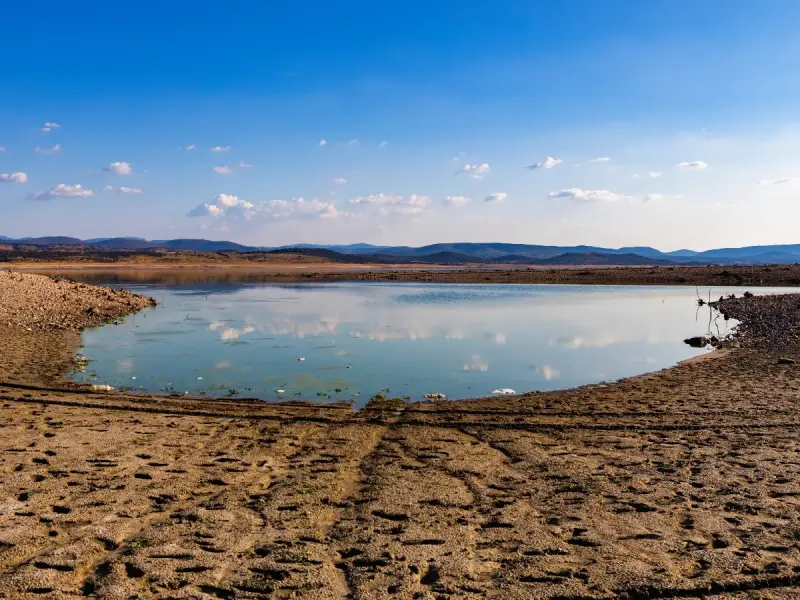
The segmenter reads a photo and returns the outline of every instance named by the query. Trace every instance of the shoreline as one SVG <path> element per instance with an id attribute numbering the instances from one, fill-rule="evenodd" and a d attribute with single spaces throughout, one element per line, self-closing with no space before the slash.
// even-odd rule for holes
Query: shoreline
<path id="1" fill-rule="evenodd" d="M 52 385 L 58 359 L 83 328 L 149 305 L 147 299 L 85 285 L 39 278 L 25 293 L 44 294 L 53 304 L 14 294 L 0 281 L 0 315 L 13 313 L 21 324 L 0 322 L 6 341 L 0 350 L 0 597 L 49 598 L 256 598 L 297 595 L 316 598 L 578 598 L 707 597 L 722 600 L 743 600 L 749 590 L 762 598 L 788 599 L 800 593 L 800 469 L 800 368 L 788 361 L 799 359 L 800 295 L 727 299 L 714 307 L 743 324 L 726 348 L 662 370 L 613 382 L 509 397 L 407 404 L 394 400 L 375 401 L 356 413 L 348 407 L 94 392 Z M 8 375 L 17 372 L 31 380 L 8 384 Z M 50 328 L 65 318 L 70 327 Z"/>
<path id="2" fill-rule="evenodd" d="M 53 274 L 90 280 L 93 274 L 100 280 L 110 274 L 132 282 L 196 280 L 222 276 L 231 281 L 297 282 L 378 281 L 401 282 L 457 283 L 575 284 L 590 285 L 671 285 L 729 287 L 734 286 L 761 287 L 800 287 L 800 265 L 726 266 L 664 266 L 646 267 L 579 265 L 552 267 L 547 266 L 465 265 L 386 265 L 323 263 L 310 262 L 294 264 L 223 263 L 127 264 L 116 263 L 84 264 L 71 262 L 58 264 L 46 263 L 17 263 L 12 266 L 20 272 Z"/>

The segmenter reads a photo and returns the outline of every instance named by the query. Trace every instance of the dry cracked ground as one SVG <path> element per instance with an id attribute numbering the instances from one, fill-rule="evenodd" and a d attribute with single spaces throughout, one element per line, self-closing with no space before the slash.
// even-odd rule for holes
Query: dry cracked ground
<path id="1" fill-rule="evenodd" d="M 0 599 L 294 598 L 327 599 L 419 598 L 582 599 L 643 598 L 787 599 L 800 597 L 800 367 L 785 359 L 796 351 L 742 347 L 671 369 L 614 383 L 512 398 L 408 405 L 388 400 L 356 413 L 341 405 L 324 408 L 95 393 L 21 381 L 22 363 L 7 358 L 26 345 L 28 332 L 6 338 L 0 380 Z"/>

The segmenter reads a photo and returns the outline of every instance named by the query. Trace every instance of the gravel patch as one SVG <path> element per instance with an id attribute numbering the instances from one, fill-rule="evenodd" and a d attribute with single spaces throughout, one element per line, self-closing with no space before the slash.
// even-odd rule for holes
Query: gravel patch
<path id="1" fill-rule="evenodd" d="M 38 331 L 52 331 L 65 330 L 78 331 L 86 327 L 95 326 L 156 305 L 156 301 L 151 298 L 121 290 L 115 290 L 48 276 L 18 273 L 10 271 L 0 271 L 0 325 Z"/>

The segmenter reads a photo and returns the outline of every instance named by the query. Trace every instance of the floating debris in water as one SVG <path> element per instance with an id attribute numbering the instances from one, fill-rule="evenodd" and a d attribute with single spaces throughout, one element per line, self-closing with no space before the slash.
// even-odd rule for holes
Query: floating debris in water
<path id="1" fill-rule="evenodd" d="M 92 391 L 113 391 L 114 387 L 110 385 L 104 384 L 93 384 L 91 387 Z"/>
<path id="2" fill-rule="evenodd" d="M 441 393 L 429 393 L 424 395 L 425 399 L 427 400 L 431 400 L 446 399 L 446 395 Z"/>
<path id="3" fill-rule="evenodd" d="M 283 389 L 276 389 L 275 392 L 278 393 L 285 393 L 285 390 Z"/>
<path id="4" fill-rule="evenodd" d="M 89 361 L 86 357 L 80 354 L 76 354 L 74 360 L 74 368 L 76 372 L 85 372 L 88 365 Z"/>
<path id="5" fill-rule="evenodd" d="M 299 360 L 297 361 L 301 362 L 305 361 L 305 358 L 303 357 L 301 357 L 297 359 Z"/>
<path id="6" fill-rule="evenodd" d="M 201 376 L 199 376 L 195 379 L 198 380 L 203 380 L 203 377 Z"/>
<path id="7" fill-rule="evenodd" d="M 508 388 L 500 388 L 502 389 L 497 389 L 493 391 L 492 390 L 492 395 L 515 395 L 516 391 L 512 389 Z"/>

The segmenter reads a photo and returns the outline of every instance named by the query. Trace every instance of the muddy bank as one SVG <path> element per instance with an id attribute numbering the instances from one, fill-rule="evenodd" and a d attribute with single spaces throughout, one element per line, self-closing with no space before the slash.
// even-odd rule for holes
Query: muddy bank
<path id="1" fill-rule="evenodd" d="M 721 310 L 743 322 L 743 333 L 722 356 L 612 383 L 508 398 L 406 405 L 388 400 L 356 413 L 344 407 L 320 408 L 97 393 L 0 383 L 0 597 L 15 598 L 352 598 L 570 598 L 576 600 L 624 598 L 796 598 L 800 592 L 800 369 L 786 360 L 800 357 L 792 330 L 800 315 L 798 296 L 726 300 Z M 54 334 L 34 329 L 19 344 Z"/>

